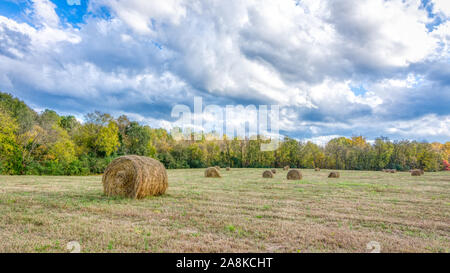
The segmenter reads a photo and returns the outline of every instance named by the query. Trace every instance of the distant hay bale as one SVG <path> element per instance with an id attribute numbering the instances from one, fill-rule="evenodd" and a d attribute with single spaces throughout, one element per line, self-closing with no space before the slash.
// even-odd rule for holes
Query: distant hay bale
<path id="1" fill-rule="evenodd" d="M 329 176 L 327 177 L 330 178 L 339 178 L 340 177 L 340 173 L 338 172 L 330 172 Z"/>
<path id="2" fill-rule="evenodd" d="M 226 167 L 226 171 L 230 171 L 231 170 L 230 167 Z"/>
<path id="3" fill-rule="evenodd" d="M 320 171 L 320 168 L 315 168 L 316 173 L 318 171 Z"/>
<path id="4" fill-rule="evenodd" d="M 421 176 L 422 174 L 420 170 L 412 170 L 411 172 L 411 176 Z"/>
<path id="5" fill-rule="evenodd" d="M 289 166 L 286 166 L 282 169 L 285 171 L 289 170 Z"/>
<path id="6" fill-rule="evenodd" d="M 398 171 L 395 169 L 390 169 L 389 172 L 391 173 L 395 173 Z"/>
<path id="7" fill-rule="evenodd" d="M 420 172 L 421 175 L 424 175 L 424 170 L 422 169 L 410 169 L 409 172 L 412 173 L 413 171 L 417 171 Z"/>
<path id="8" fill-rule="evenodd" d="M 276 174 L 277 170 L 276 169 L 272 169 L 271 172 L 274 174 Z"/>
<path id="9" fill-rule="evenodd" d="M 148 196 L 163 195 L 168 187 L 168 176 L 165 167 L 157 160 L 147 157 L 132 155 L 128 156 L 121 156 L 112 161 L 107 167 L 103 175 L 102 180 L 105 195 L 110 196 L 119 196 L 140 199 Z"/>
<path id="10" fill-rule="evenodd" d="M 288 173 L 287 174 L 287 179 L 290 180 L 301 180 L 302 178 L 302 174 L 299 170 L 293 169 L 291 171 L 290 169 Z"/>
<path id="11" fill-rule="evenodd" d="M 268 170 L 267 170 L 265 171 L 264 171 L 262 175 L 264 179 L 265 178 L 273 178 L 273 174 L 272 171 Z"/>
<path id="12" fill-rule="evenodd" d="M 412 173 L 414 171 L 419 171 L 421 175 L 424 175 L 424 170 L 422 169 L 410 169 L 409 172 Z"/>
<path id="13" fill-rule="evenodd" d="M 220 178 L 221 176 L 219 170 L 215 167 L 210 167 L 205 170 L 205 177 Z"/>

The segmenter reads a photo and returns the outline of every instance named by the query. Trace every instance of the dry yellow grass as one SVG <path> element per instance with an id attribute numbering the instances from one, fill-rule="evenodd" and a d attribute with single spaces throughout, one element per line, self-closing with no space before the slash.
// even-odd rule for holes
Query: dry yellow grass
<path id="1" fill-rule="evenodd" d="M 340 180 L 329 180 L 327 171 L 302 170 L 303 180 L 289 182 L 283 174 L 269 180 L 262 178 L 260 169 L 236 169 L 223 175 L 222 179 L 204 178 L 204 169 L 191 170 L 168 170 L 170 185 L 165 195 L 138 200 L 105 196 L 102 189 L 101 176 L 75 177 L 0 176 L 0 252 L 67 252 L 66 244 L 71 241 L 80 242 L 82 252 L 318 252 L 367 252 L 366 246 L 369 241 L 380 242 L 382 252 L 450 252 L 450 172 L 428 173 L 424 176 L 412 177 L 408 171 L 391 174 L 380 172 L 342 171 Z"/>

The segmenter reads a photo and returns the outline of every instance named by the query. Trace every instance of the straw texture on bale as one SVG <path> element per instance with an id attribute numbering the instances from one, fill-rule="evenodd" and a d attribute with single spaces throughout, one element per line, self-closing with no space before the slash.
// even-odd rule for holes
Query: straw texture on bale
<path id="1" fill-rule="evenodd" d="M 219 170 L 215 167 L 210 167 L 205 170 L 205 177 L 207 177 L 220 178 L 221 176 Z"/>
<path id="2" fill-rule="evenodd" d="M 119 196 L 140 199 L 145 197 L 164 194 L 168 186 L 168 176 L 165 167 L 157 160 L 147 157 L 132 155 L 127 156 L 122 156 L 117 158 L 110 163 L 103 174 L 102 181 L 105 195 L 110 196 Z"/>
<path id="3" fill-rule="evenodd" d="M 292 169 L 294 170 L 290 170 L 287 175 L 287 179 L 290 180 L 301 180 L 302 178 L 302 173 L 298 170 Z"/>
<path id="4" fill-rule="evenodd" d="M 286 166 L 282 169 L 285 171 L 289 170 L 289 166 Z"/>
<path id="5" fill-rule="evenodd" d="M 220 170 L 221 169 L 220 166 L 215 166 L 216 169 Z"/>
<path id="6" fill-rule="evenodd" d="M 271 172 L 274 174 L 276 174 L 277 170 L 276 169 L 272 169 Z"/>
<path id="7" fill-rule="evenodd" d="M 265 178 L 273 178 L 273 174 L 272 171 L 267 170 L 265 171 L 264 171 L 262 175 L 264 179 Z"/>
<path id="8" fill-rule="evenodd" d="M 420 170 L 412 170 L 411 172 L 411 176 L 421 176 L 422 174 Z"/>
<path id="9" fill-rule="evenodd" d="M 340 173 L 338 172 L 330 172 L 329 176 L 327 177 L 330 178 L 339 178 L 340 177 Z"/>
<path id="10" fill-rule="evenodd" d="M 320 171 L 320 168 L 315 168 L 315 171 Z"/>

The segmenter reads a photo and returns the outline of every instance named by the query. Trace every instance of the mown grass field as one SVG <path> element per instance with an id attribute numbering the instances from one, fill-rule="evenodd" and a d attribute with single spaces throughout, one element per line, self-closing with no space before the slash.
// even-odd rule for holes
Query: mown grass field
<path id="1" fill-rule="evenodd" d="M 382 252 L 450 252 L 450 172 L 427 173 L 420 177 L 411 177 L 409 173 L 401 172 L 394 174 L 379 172 L 353 171 L 341 171 L 340 179 L 327 179 L 328 171 L 302 170 L 304 178 L 300 181 L 286 181 L 286 172 L 279 169 L 274 179 L 261 179 L 262 169 L 233 169 L 229 172 L 221 171 L 223 179 L 203 178 L 203 169 L 190 170 L 169 170 L 169 188 L 166 195 L 139 200 L 105 197 L 102 193 L 101 176 L 77 177 L 0 176 L 0 252 L 68 252 L 65 245 L 71 241 L 79 241 L 82 252 L 319 252 L 368 252 L 366 245 L 372 240 L 380 243 Z"/>

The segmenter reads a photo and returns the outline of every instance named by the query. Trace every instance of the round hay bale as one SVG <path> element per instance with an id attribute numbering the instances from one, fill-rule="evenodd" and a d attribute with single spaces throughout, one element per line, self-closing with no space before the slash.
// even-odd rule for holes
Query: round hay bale
<path id="1" fill-rule="evenodd" d="M 220 178 L 221 176 L 219 170 L 215 167 L 210 167 L 205 170 L 205 177 Z"/>
<path id="2" fill-rule="evenodd" d="M 230 167 L 226 167 L 226 171 L 230 171 L 232 169 Z"/>
<path id="3" fill-rule="evenodd" d="M 315 168 L 316 173 L 318 171 L 320 171 L 320 168 Z"/>
<path id="4" fill-rule="evenodd" d="M 291 171 L 290 169 L 288 173 L 287 174 L 287 179 L 290 180 L 301 180 L 302 178 L 302 174 L 299 170 L 293 169 Z"/>
<path id="5" fill-rule="evenodd" d="M 268 170 L 267 170 L 265 171 L 264 171 L 262 175 L 264 179 L 265 178 L 273 178 L 273 174 L 272 171 Z"/>
<path id="6" fill-rule="evenodd" d="M 272 169 L 271 172 L 274 174 L 276 174 L 277 170 L 276 169 Z"/>
<path id="7" fill-rule="evenodd" d="M 340 177 L 340 173 L 338 172 L 330 172 L 329 176 L 327 177 L 330 178 L 339 178 Z"/>
<path id="8" fill-rule="evenodd" d="M 286 166 L 282 169 L 285 171 L 289 170 L 289 166 Z"/>
<path id="9" fill-rule="evenodd" d="M 112 161 L 107 167 L 103 175 L 102 180 L 105 195 L 110 196 L 119 196 L 140 199 L 145 197 L 164 194 L 168 186 L 168 176 L 164 165 L 152 158 L 134 155 L 130 155 L 128 156 L 121 156 Z"/>
<path id="10" fill-rule="evenodd" d="M 221 167 L 220 169 L 220 166 L 215 166 L 216 169 L 220 171 Z"/>
<path id="11" fill-rule="evenodd" d="M 391 173 L 396 173 L 398 171 L 396 169 L 392 169 L 388 171 Z"/>
<path id="12" fill-rule="evenodd" d="M 421 176 L 422 174 L 420 170 L 412 170 L 411 172 L 411 176 Z"/>
<path id="13" fill-rule="evenodd" d="M 424 175 L 424 170 L 423 169 L 419 169 L 419 170 L 421 173 L 421 175 Z"/>

